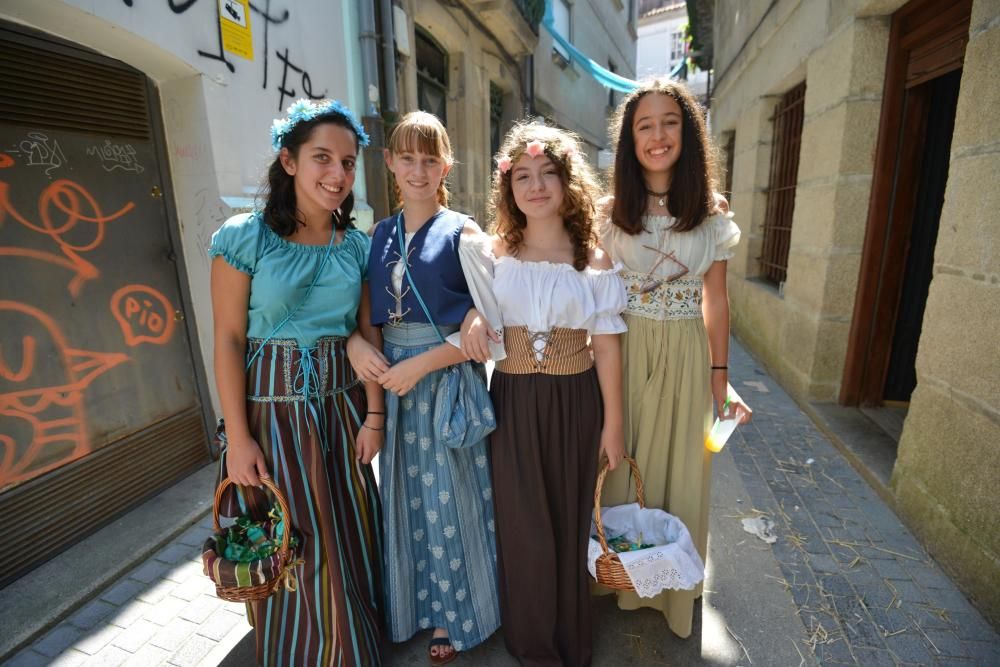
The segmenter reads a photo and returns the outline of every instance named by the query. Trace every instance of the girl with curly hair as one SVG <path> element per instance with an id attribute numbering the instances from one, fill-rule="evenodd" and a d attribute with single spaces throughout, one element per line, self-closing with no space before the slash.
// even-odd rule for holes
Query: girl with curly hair
<path id="1" fill-rule="evenodd" d="M 576 136 L 534 121 L 513 127 L 498 154 L 491 204 L 495 215 L 492 284 L 503 326 L 506 358 L 496 364 L 491 389 L 498 425 L 491 438 L 501 611 L 507 649 L 525 665 L 589 665 L 591 660 L 591 614 L 586 556 L 598 462 L 603 453 L 614 468 L 623 460 L 620 335 L 626 328 L 620 314 L 625 305 L 625 287 L 607 255 L 597 247 L 595 199 L 599 189 Z M 480 324 L 470 320 L 466 330 L 467 352 L 482 359 Z"/>
<path id="2" fill-rule="evenodd" d="M 443 343 L 442 337 L 455 333 L 477 301 L 466 278 L 470 244 L 483 233 L 470 217 L 449 209 L 445 180 L 454 162 L 447 131 L 436 117 L 423 111 L 406 114 L 392 132 L 384 155 L 403 205 L 397 214 L 379 222 L 373 234 L 368 269 L 372 308 L 370 321 L 381 329 L 382 350 L 374 349 L 361 339 L 354 339 L 348 351 L 361 377 L 377 380 L 385 390 L 385 445 L 380 458 L 380 489 L 384 510 L 385 617 L 391 641 L 404 642 L 422 630 L 433 630 L 428 651 L 431 664 L 443 664 L 484 641 L 498 628 L 500 620 L 496 585 L 494 520 L 486 438 L 459 448 L 447 444 L 434 417 L 446 367 L 469 362 L 457 345 Z M 477 405 L 492 417 L 492 405 Z M 496 356 L 502 356 L 502 347 L 494 345 Z"/>
<path id="3" fill-rule="evenodd" d="M 621 263 L 629 298 L 624 317 L 629 329 L 623 340 L 626 448 L 642 472 L 646 506 L 663 509 L 677 516 L 688 528 L 702 558 L 706 559 L 711 456 L 704 443 L 713 419 L 713 404 L 721 417 L 726 403 L 729 324 L 726 266 L 741 235 L 723 198 L 715 194 L 715 163 L 701 108 L 684 84 L 656 78 L 625 97 L 619 108 L 613 128 L 616 145 L 613 200 L 607 205 L 611 217 L 602 234 L 602 244 L 614 260 Z M 618 592 L 618 604 L 623 610 L 649 606 L 663 613 L 672 631 L 682 638 L 691 635 L 693 602 L 702 593 L 700 584 L 695 590 L 666 591 L 653 598 L 640 598 L 633 592 Z M 627 503 L 634 483 L 630 471 L 623 469 L 605 479 L 603 502 L 610 505 Z M 728 405 L 726 417 L 738 410 L 746 421 L 751 411 L 741 403 Z"/>

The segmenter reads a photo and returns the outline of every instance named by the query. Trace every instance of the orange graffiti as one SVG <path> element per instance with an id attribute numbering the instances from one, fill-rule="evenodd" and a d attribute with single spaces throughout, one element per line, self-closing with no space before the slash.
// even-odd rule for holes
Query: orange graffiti
<path id="1" fill-rule="evenodd" d="M 83 186 L 68 179 L 59 179 L 47 186 L 39 196 L 38 209 L 41 225 L 36 224 L 23 217 L 13 206 L 9 198 L 9 183 L 0 182 L 0 224 L 9 215 L 22 225 L 33 231 L 51 238 L 59 248 L 61 255 L 53 252 L 25 248 L 0 246 L 0 256 L 27 257 L 67 268 L 77 274 L 69 281 L 68 290 L 74 296 L 78 296 L 83 283 L 98 277 L 101 273 L 94 265 L 79 254 L 96 249 L 104 241 L 104 225 L 120 217 L 134 208 L 134 202 L 128 202 L 113 214 L 104 215 L 95 199 Z M 84 243 L 73 243 L 65 236 L 81 222 L 91 223 L 93 227 L 93 238 Z M 13 162 L 9 155 L 0 154 L 0 168 L 11 166 Z M 65 218 L 61 222 L 55 219 L 61 215 Z"/>
<path id="2" fill-rule="evenodd" d="M 81 457 L 90 452 L 83 406 L 83 393 L 97 377 L 129 359 L 126 354 L 97 352 L 71 348 L 56 322 L 40 309 L 19 302 L 0 300 L 0 330 L 25 332 L 19 349 L 0 349 L 0 438 L 0 488 L 31 478 Z M 37 360 L 56 358 L 64 375 L 56 381 L 50 373 L 34 373 Z"/>
<path id="3" fill-rule="evenodd" d="M 9 155 L 5 153 L 0 153 L 0 169 L 9 167 L 13 166 L 14 162 L 13 158 Z"/>
<path id="4" fill-rule="evenodd" d="M 152 287 L 137 284 L 122 287 L 111 296 L 110 308 L 122 331 L 127 345 L 133 347 L 146 342 L 159 345 L 167 343 L 171 337 L 175 326 L 172 305 L 166 297 Z"/>

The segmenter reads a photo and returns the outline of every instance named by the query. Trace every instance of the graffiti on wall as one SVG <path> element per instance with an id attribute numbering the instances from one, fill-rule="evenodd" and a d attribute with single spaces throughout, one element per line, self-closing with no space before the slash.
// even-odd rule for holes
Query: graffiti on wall
<path id="1" fill-rule="evenodd" d="M 117 170 L 128 172 L 141 173 L 146 169 L 137 161 L 135 148 L 130 144 L 115 143 L 107 138 L 102 145 L 94 145 L 87 149 L 86 153 L 91 156 L 96 156 L 104 170 L 109 172 Z"/>
<path id="2" fill-rule="evenodd" d="M 88 390 L 110 371 L 132 359 L 128 350 L 142 344 L 165 345 L 175 333 L 175 310 L 169 299 L 149 284 L 125 284 L 114 291 L 106 313 L 93 312 L 93 318 L 107 317 L 117 322 L 122 334 L 122 348 L 107 350 L 86 349 L 73 343 L 73 328 L 60 323 L 47 304 L 30 304 L 14 298 L 0 298 L 0 489 L 33 478 L 92 452 L 85 402 Z M 124 234 L 134 202 L 113 203 L 114 213 L 105 214 L 103 205 L 82 185 L 69 179 L 58 179 L 44 186 L 38 196 L 37 210 L 30 214 L 15 207 L 10 197 L 12 185 L 0 173 L 0 232 L 10 220 L 18 224 L 6 228 L 20 232 L 0 245 L 0 255 L 26 261 L 43 273 L 55 268 L 69 272 L 67 291 L 74 304 L 89 282 L 101 280 L 101 268 L 83 256 L 99 248 L 107 237 L 109 224 Z M 0 152 L 0 171 L 16 166 L 30 168 L 39 165 L 30 153 L 21 152 L 21 160 Z"/>
<path id="3" fill-rule="evenodd" d="M 274 87 L 278 100 L 277 107 L 278 111 L 283 111 L 287 100 L 299 97 L 307 97 L 311 99 L 321 99 L 327 95 L 326 88 L 321 92 L 316 91 L 309 71 L 294 60 L 288 45 L 279 46 L 272 50 L 270 45 L 271 27 L 286 24 L 291 16 L 289 9 L 272 11 L 272 0 L 263 0 L 263 6 L 253 2 L 248 3 L 252 13 L 263 21 L 263 52 L 262 89 L 269 90 L 269 66 L 272 56 L 280 63 L 281 75 L 278 82 Z M 197 50 L 198 56 L 223 63 L 231 73 L 236 73 L 237 69 L 235 63 L 227 58 L 222 43 L 221 27 L 217 31 L 217 43 L 214 51 Z M 169 8 L 175 15 L 183 15 L 199 2 L 196 0 L 166 0 Z M 214 1 L 210 6 L 218 27 L 219 19 Z M 135 8 L 134 0 L 122 0 L 128 8 Z"/>

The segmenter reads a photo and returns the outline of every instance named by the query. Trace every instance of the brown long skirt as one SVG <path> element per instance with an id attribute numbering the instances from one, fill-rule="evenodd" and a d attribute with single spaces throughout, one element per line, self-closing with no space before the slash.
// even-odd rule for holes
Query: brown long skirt
<path id="1" fill-rule="evenodd" d="M 499 591 L 503 633 L 508 651 L 524 665 L 590 665 L 592 650 L 592 616 L 586 560 L 604 407 L 595 369 L 574 375 L 512 374 L 493 372 L 491 392 L 499 428 L 490 437 L 497 536 Z"/>

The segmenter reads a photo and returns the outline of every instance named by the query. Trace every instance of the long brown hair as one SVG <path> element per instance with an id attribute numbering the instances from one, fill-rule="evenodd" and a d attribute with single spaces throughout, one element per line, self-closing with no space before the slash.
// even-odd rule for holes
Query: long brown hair
<path id="1" fill-rule="evenodd" d="M 573 267 L 580 272 L 588 266 L 590 250 L 597 245 L 596 218 L 596 200 L 600 190 L 592 169 L 582 151 L 578 138 L 570 132 L 549 126 L 537 121 L 517 123 L 508 133 L 495 159 L 498 164 L 490 197 L 490 210 L 494 219 L 493 230 L 505 244 L 509 251 L 516 256 L 523 241 L 523 233 L 527 223 L 526 217 L 516 204 L 512 189 L 512 166 L 524 154 L 529 143 L 539 140 L 544 146 L 544 153 L 555 166 L 563 188 L 563 199 L 559 212 L 574 249 Z M 509 165 L 504 170 L 498 166 L 502 163 Z"/>
<path id="2" fill-rule="evenodd" d="M 671 97 L 680 107 L 682 115 L 681 153 L 674 167 L 668 193 L 667 206 L 670 213 L 676 220 L 673 229 L 677 231 L 689 231 L 701 224 L 715 207 L 714 193 L 716 185 L 716 161 L 713 146 L 706 130 L 704 110 L 684 84 L 667 79 L 657 78 L 645 82 L 637 89 L 625 97 L 616 111 L 612 124 L 612 136 L 616 147 L 613 181 L 614 200 L 611 212 L 611 222 L 630 235 L 643 231 L 643 219 L 648 207 L 647 185 L 643 175 L 643 169 L 636 156 L 633 124 L 638 104 L 648 94 L 661 94 Z"/>
<path id="3" fill-rule="evenodd" d="M 435 115 L 421 111 L 406 113 L 395 126 L 390 135 L 386 146 L 391 153 L 398 154 L 405 152 L 418 152 L 438 157 L 449 165 L 455 162 L 447 131 L 441 122 Z M 440 206 L 447 207 L 449 200 L 449 192 L 446 186 L 446 178 L 443 178 L 437 189 L 437 199 Z M 393 178 L 394 194 L 399 206 L 403 205 L 399 189 Z"/>

